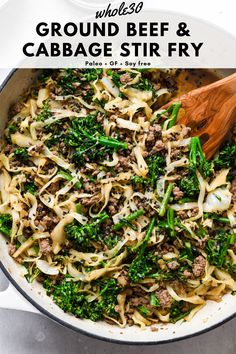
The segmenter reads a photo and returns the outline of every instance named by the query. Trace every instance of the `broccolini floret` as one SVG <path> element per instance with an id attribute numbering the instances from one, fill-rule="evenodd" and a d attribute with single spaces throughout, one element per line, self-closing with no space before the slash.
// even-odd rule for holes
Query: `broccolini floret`
<path id="1" fill-rule="evenodd" d="M 183 192 L 185 197 L 189 197 L 189 198 L 198 196 L 199 190 L 199 184 L 196 174 L 190 173 L 189 174 L 185 176 L 180 180 L 179 187 L 182 192 Z"/>
<path id="2" fill-rule="evenodd" d="M 97 80 L 101 75 L 103 73 L 103 69 L 95 68 L 88 69 L 90 68 L 86 69 L 83 69 L 82 72 L 81 76 L 81 80 L 84 81 L 88 82 Z"/>
<path id="3" fill-rule="evenodd" d="M 69 240 L 73 241 L 78 248 L 82 250 L 89 250 L 91 247 L 91 243 L 94 241 L 99 241 L 100 239 L 100 226 L 103 222 L 109 218 L 109 217 L 105 212 L 101 214 L 92 222 L 84 225 L 79 224 L 77 221 L 75 221 L 65 226 L 65 232 Z"/>
<path id="4" fill-rule="evenodd" d="M 147 78 L 141 77 L 138 83 L 132 86 L 133 87 L 141 91 L 152 91 L 153 93 L 154 89 L 152 84 Z"/>
<path id="5" fill-rule="evenodd" d="M 52 115 L 50 107 L 47 101 L 44 104 L 42 109 L 40 113 L 37 117 L 36 120 L 39 121 L 43 121 L 51 117 Z"/>
<path id="6" fill-rule="evenodd" d="M 61 73 L 58 80 L 58 85 L 61 87 L 63 96 L 64 95 L 67 95 L 75 93 L 76 89 L 75 82 L 76 84 L 79 80 L 73 69 L 66 69 L 61 72 Z"/>
<path id="7" fill-rule="evenodd" d="M 226 145 L 222 148 L 217 156 L 214 160 L 214 165 L 217 169 L 226 168 L 235 168 L 236 166 L 236 145 L 235 143 L 231 143 Z"/>
<path id="8" fill-rule="evenodd" d="M 190 304 L 189 307 L 187 310 L 185 310 L 186 306 L 186 302 L 184 301 L 178 301 L 180 302 L 174 301 L 170 310 L 170 322 L 175 323 L 181 319 L 182 319 L 188 315 L 191 311 L 192 307 Z"/>
<path id="9" fill-rule="evenodd" d="M 235 240 L 235 235 L 233 234 L 228 234 L 224 229 L 217 231 L 217 233 L 214 237 L 214 238 L 208 240 L 206 245 L 205 250 L 206 251 L 208 260 L 210 264 L 220 268 L 223 267 L 226 261 L 226 258 L 230 245 L 234 244 Z"/>
<path id="10" fill-rule="evenodd" d="M 35 182 L 25 182 L 24 185 L 24 191 L 27 192 L 32 193 L 30 194 L 35 195 L 35 194 L 37 190 L 37 186 L 33 183 Z"/>
<path id="11" fill-rule="evenodd" d="M 94 160 L 100 160 L 105 158 L 106 154 L 110 154 L 119 149 L 127 149 L 128 147 L 127 143 L 121 142 L 116 139 L 111 138 L 106 136 L 101 125 L 97 121 L 97 114 L 91 114 L 91 115 L 77 119 L 72 120 L 72 126 L 66 139 L 65 140 L 66 145 L 75 149 L 72 159 L 75 164 L 80 165 L 84 163 L 84 154 L 88 158 Z"/>
<path id="12" fill-rule="evenodd" d="M 164 156 L 160 155 L 151 155 L 151 156 L 147 158 L 147 162 L 149 171 L 149 179 L 151 184 L 153 188 L 155 188 L 160 175 L 164 175 L 165 173 L 166 161 Z"/>
<path id="13" fill-rule="evenodd" d="M 100 290 L 98 294 L 98 298 L 92 301 L 88 301 L 88 294 L 84 292 L 79 292 L 80 288 L 80 283 L 72 281 L 66 278 L 54 284 L 51 279 L 47 278 L 43 284 L 46 290 L 48 295 L 52 296 L 52 297 L 55 302 L 63 311 L 72 313 L 76 316 L 82 318 L 86 318 L 95 321 L 101 320 L 105 315 L 115 317 L 117 317 L 117 313 L 115 311 L 115 307 L 117 304 L 117 296 L 119 292 L 119 288 L 115 279 L 107 279 L 98 281 L 92 285 L 99 287 Z"/>
<path id="14" fill-rule="evenodd" d="M 131 281 L 135 283 L 139 281 L 149 274 L 152 269 L 151 265 L 148 261 L 147 257 L 145 257 L 144 253 L 147 247 L 148 242 L 150 238 L 156 222 L 156 217 L 152 218 L 150 223 L 143 241 L 141 245 L 138 250 L 138 254 L 134 259 L 131 264 L 128 273 L 128 275 Z"/>
<path id="15" fill-rule="evenodd" d="M 12 216 L 9 214 L 1 214 L 0 217 L 0 232 L 7 236 L 11 236 L 12 224 Z"/>
<path id="16" fill-rule="evenodd" d="M 8 128 L 10 134 L 14 134 L 17 130 L 17 126 L 16 125 L 12 123 L 12 124 L 9 125 Z"/>
<path id="17" fill-rule="evenodd" d="M 27 163 L 29 159 L 28 150 L 25 148 L 19 148 L 14 151 L 14 157 L 19 161 L 23 163 Z"/>

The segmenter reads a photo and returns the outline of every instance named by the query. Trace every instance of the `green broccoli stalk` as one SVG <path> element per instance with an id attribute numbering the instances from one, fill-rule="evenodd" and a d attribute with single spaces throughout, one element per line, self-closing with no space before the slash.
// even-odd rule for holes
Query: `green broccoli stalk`
<path id="1" fill-rule="evenodd" d="M 188 260 L 193 261 L 194 257 L 193 256 L 193 251 L 191 243 L 188 241 L 187 241 L 184 243 L 185 247 L 181 252 L 180 255 L 179 260 L 183 260 L 188 259 Z"/>
<path id="2" fill-rule="evenodd" d="M 174 185 L 173 183 L 170 183 L 168 186 L 166 191 L 164 197 L 160 206 L 159 212 L 159 216 L 163 217 L 165 215 L 168 203 L 170 199 L 172 191 L 173 191 Z"/>
<path id="3" fill-rule="evenodd" d="M 173 102 L 168 108 L 157 113 L 156 118 L 154 119 L 159 120 L 165 114 L 170 114 L 169 120 L 170 118 L 170 120 L 168 124 L 168 129 L 172 127 L 176 124 L 178 118 L 178 114 L 181 107 L 181 102 Z"/>
<path id="4" fill-rule="evenodd" d="M 191 171 L 195 174 L 197 169 L 199 169 L 203 176 L 206 178 L 210 177 L 213 173 L 213 164 L 207 161 L 204 152 L 203 154 L 201 143 L 199 137 L 192 137 L 191 139 L 190 148 L 189 159 L 190 167 L 190 171 Z"/>
<path id="5" fill-rule="evenodd" d="M 0 217 L 0 232 L 7 236 L 11 237 L 12 223 L 12 216 L 9 214 L 1 214 Z"/>
<path id="6" fill-rule="evenodd" d="M 141 244 L 138 245 L 139 251 L 138 255 L 135 257 L 130 266 L 128 271 L 128 275 L 130 279 L 133 283 L 135 283 L 139 281 L 145 277 L 151 270 L 152 268 L 148 262 L 147 258 L 145 256 L 144 258 L 144 253 L 147 247 L 148 242 L 150 238 L 156 222 L 156 218 L 155 217 L 151 219 L 151 220 L 145 236 L 144 239 Z"/>
<path id="7" fill-rule="evenodd" d="M 174 214 L 174 210 L 170 208 L 167 211 L 167 219 L 168 229 L 171 237 L 175 237 L 176 232 L 175 231 L 175 225 Z"/>
<path id="8" fill-rule="evenodd" d="M 187 310 L 185 310 L 186 301 L 178 301 L 180 302 L 175 301 L 172 306 L 170 310 L 170 322 L 175 323 L 180 320 L 187 316 L 191 311 L 192 309 L 192 305 L 189 306 L 191 307 Z"/>
<path id="9" fill-rule="evenodd" d="M 64 230 L 69 240 L 73 241 L 78 248 L 88 250 L 86 249 L 90 249 L 91 245 L 91 241 L 99 241 L 100 227 L 101 224 L 109 218 L 109 217 L 106 213 L 102 213 L 91 223 L 89 223 L 85 225 L 82 225 L 75 221 L 65 226 Z"/>
<path id="10" fill-rule="evenodd" d="M 139 306 L 137 307 L 139 308 L 137 308 L 141 315 L 145 317 L 150 317 L 152 313 L 152 311 L 145 306 L 143 305 Z"/>
<path id="11" fill-rule="evenodd" d="M 136 220 L 138 218 L 142 215 L 144 214 L 144 210 L 140 209 L 142 210 L 138 210 L 133 213 L 129 215 L 125 218 L 121 219 L 117 224 L 113 225 L 113 230 L 116 231 L 120 230 L 121 228 L 125 226 L 129 226 L 133 228 L 132 221 Z"/>
<path id="12" fill-rule="evenodd" d="M 176 124 L 178 116 L 179 111 L 181 107 L 181 103 L 180 102 L 176 102 L 172 104 L 167 110 L 168 113 L 171 112 L 169 124 L 168 122 L 168 129 L 172 127 Z"/>
<path id="13" fill-rule="evenodd" d="M 60 176 L 67 181 L 71 181 L 73 178 L 71 174 L 70 173 L 63 170 L 60 170 L 58 173 L 59 177 Z M 80 189 L 82 187 L 82 183 L 79 181 L 75 183 L 74 186 L 75 188 Z"/>
<path id="14" fill-rule="evenodd" d="M 208 219 L 209 218 L 220 223 L 229 224 L 230 224 L 230 220 L 229 219 L 225 217 L 221 217 L 220 215 L 213 213 L 214 214 L 210 213 L 205 213 L 203 214 L 204 218 L 204 219 Z"/>
<path id="15" fill-rule="evenodd" d="M 158 298 L 156 297 L 155 293 L 151 293 L 150 296 L 150 305 L 155 308 L 159 307 L 160 306 L 160 302 Z"/>

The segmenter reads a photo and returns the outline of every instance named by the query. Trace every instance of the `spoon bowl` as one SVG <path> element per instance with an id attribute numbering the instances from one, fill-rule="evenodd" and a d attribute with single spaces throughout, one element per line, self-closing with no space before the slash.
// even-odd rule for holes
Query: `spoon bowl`
<path id="1" fill-rule="evenodd" d="M 191 128 L 191 135 L 200 137 L 203 147 L 203 151 L 208 159 L 214 155 L 229 133 L 236 121 L 236 73 L 218 81 L 211 84 L 191 91 L 173 100 L 181 102 L 182 111 L 177 122 L 183 124 Z M 167 109 L 167 106 L 162 107 Z"/>

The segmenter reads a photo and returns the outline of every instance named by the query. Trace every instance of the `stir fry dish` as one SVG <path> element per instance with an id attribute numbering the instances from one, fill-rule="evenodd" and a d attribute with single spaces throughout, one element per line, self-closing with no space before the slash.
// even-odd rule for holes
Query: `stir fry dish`
<path id="1" fill-rule="evenodd" d="M 182 320 L 190 320 L 209 300 L 220 301 L 225 293 L 235 294 L 236 286 L 236 145 L 233 132 L 211 161 L 205 158 L 200 138 L 191 136 L 191 128 L 178 124 L 178 118 L 183 112 L 181 102 L 175 101 L 166 109 L 159 109 L 177 95 L 179 70 L 142 69 L 63 69 L 59 70 L 44 70 L 33 85 L 9 111 L 9 118 L 2 141 L 0 157 L 0 231 L 8 241 L 9 253 L 23 268 L 27 282 L 40 282 L 47 293 L 62 310 L 77 317 L 94 321 L 102 320 L 122 327 L 136 325 L 143 327 Z"/>

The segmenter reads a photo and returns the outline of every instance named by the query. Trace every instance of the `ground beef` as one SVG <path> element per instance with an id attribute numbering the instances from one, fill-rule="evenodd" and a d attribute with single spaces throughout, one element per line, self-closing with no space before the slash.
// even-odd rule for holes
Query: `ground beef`
<path id="1" fill-rule="evenodd" d="M 165 76 L 165 81 L 164 79 L 166 87 L 168 88 L 170 92 L 173 92 L 177 90 L 177 86 L 175 81 L 174 80 L 171 76 L 167 76 L 166 78 Z"/>
<path id="2" fill-rule="evenodd" d="M 8 247 L 8 251 L 10 256 L 14 256 L 13 255 L 16 251 L 16 245 L 9 243 Z"/>
<path id="3" fill-rule="evenodd" d="M 35 222 L 36 227 L 38 225 L 42 226 L 45 229 L 43 230 L 50 229 L 54 228 L 57 223 L 59 222 L 59 218 L 57 216 L 45 215 L 42 218 L 36 221 Z"/>
<path id="4" fill-rule="evenodd" d="M 134 324 L 133 318 L 132 320 L 131 318 L 127 320 L 128 327 L 129 326 L 133 326 Z"/>
<path id="5" fill-rule="evenodd" d="M 234 178 L 231 185 L 230 191 L 232 194 L 232 199 L 231 201 L 234 205 L 236 202 L 236 177 L 234 177 Z"/>
<path id="6" fill-rule="evenodd" d="M 17 103 L 15 104 L 10 107 L 9 114 L 10 118 L 14 117 L 16 115 L 20 112 L 23 107 L 23 103 Z"/>
<path id="7" fill-rule="evenodd" d="M 193 273 L 195 277 L 199 277 L 203 275 L 205 270 L 206 263 L 206 259 L 203 256 L 199 255 L 200 256 L 196 257 L 193 263 Z"/>
<path id="8" fill-rule="evenodd" d="M 12 145 L 8 144 L 7 144 L 3 150 L 2 153 L 7 155 L 13 152 L 14 149 Z"/>
<path id="9" fill-rule="evenodd" d="M 40 153 L 44 150 L 44 143 L 38 143 L 35 147 L 35 152 Z"/>
<path id="10" fill-rule="evenodd" d="M 99 112 L 96 119 L 98 123 L 99 121 L 99 123 L 102 122 L 103 118 L 104 118 L 102 114 Z"/>
<path id="11" fill-rule="evenodd" d="M 150 328 L 152 332 L 157 332 L 159 330 L 156 326 L 152 325 Z"/>
<path id="12" fill-rule="evenodd" d="M 171 150 L 171 154 L 170 155 L 172 159 L 177 159 L 181 157 L 182 153 L 181 149 L 176 148 Z"/>
<path id="13" fill-rule="evenodd" d="M 119 162 L 121 167 L 122 167 L 128 168 L 129 166 L 129 162 L 130 164 L 129 159 L 130 158 L 120 157 L 119 158 Z"/>
<path id="14" fill-rule="evenodd" d="M 188 279 L 192 277 L 192 273 L 186 269 L 185 271 L 184 269 L 183 276 L 187 279 Z"/>
<path id="15" fill-rule="evenodd" d="M 125 169 L 131 168 L 130 167 L 130 157 L 127 157 L 119 156 L 119 161 L 117 165 L 115 167 L 115 171 L 117 172 L 121 172 Z"/>
<path id="16" fill-rule="evenodd" d="M 122 84 L 126 84 L 131 81 L 132 81 L 132 79 L 129 73 L 125 73 L 120 76 L 120 81 Z"/>
<path id="17" fill-rule="evenodd" d="M 170 308 L 172 304 L 172 298 L 166 289 L 164 289 L 156 291 L 156 295 L 158 298 L 160 302 L 161 307 L 164 308 Z"/>
<path id="18" fill-rule="evenodd" d="M 136 297 L 129 299 L 130 306 L 131 305 L 135 307 L 142 305 L 147 305 L 149 302 L 149 300 L 146 294 L 145 297 Z"/>
<path id="19" fill-rule="evenodd" d="M 171 287 L 175 290 L 174 291 L 180 295 L 184 296 L 185 292 L 185 287 L 182 281 L 178 280 L 172 280 L 170 283 Z"/>
<path id="20" fill-rule="evenodd" d="M 100 195 L 94 195 L 94 196 L 89 198 L 85 198 L 81 199 L 81 204 L 85 206 L 90 206 L 99 202 L 100 198 L 101 198 Z"/>
<path id="21" fill-rule="evenodd" d="M 117 199 L 112 197 L 110 197 L 108 207 L 108 209 L 111 215 L 113 215 L 117 213 L 119 209 L 119 204 Z"/>
<path id="22" fill-rule="evenodd" d="M 181 219 L 184 219 L 193 217 L 197 215 L 199 210 L 198 208 L 194 208 L 192 209 L 187 211 L 181 210 L 183 211 L 178 211 L 177 214 Z"/>
<path id="23" fill-rule="evenodd" d="M 43 239 L 39 241 L 40 251 L 43 252 L 41 253 L 45 255 L 51 252 L 50 240 L 47 238 L 45 239 Z"/>
<path id="24" fill-rule="evenodd" d="M 184 126 L 182 130 L 183 137 L 187 138 L 188 137 L 191 130 L 191 128 L 190 127 L 186 127 Z"/>
<path id="25" fill-rule="evenodd" d="M 172 262 L 168 262 L 167 265 L 169 269 L 174 270 L 178 269 L 180 265 L 179 264 L 177 261 L 170 261 Z"/>
<path id="26" fill-rule="evenodd" d="M 164 148 L 165 150 L 165 146 L 163 142 L 161 141 L 163 140 L 157 140 L 153 148 L 152 149 L 152 154 L 156 154 L 158 152 L 163 150 Z"/>
<path id="27" fill-rule="evenodd" d="M 159 140 L 160 140 L 161 134 L 161 126 L 157 124 L 152 125 L 154 126 L 150 126 L 147 136 L 146 142 L 147 144 L 147 146 L 151 146 L 155 145 L 156 141 Z"/>
<path id="28" fill-rule="evenodd" d="M 56 193 L 59 189 L 59 181 L 55 182 L 50 184 L 50 191 L 52 194 Z"/>
<path id="29" fill-rule="evenodd" d="M 96 184 L 92 183 L 86 183 L 85 185 L 84 183 L 84 188 L 86 192 L 89 192 L 95 194 L 97 192 L 98 188 Z M 86 180 L 83 181 L 86 182 Z"/>
<path id="30" fill-rule="evenodd" d="M 118 305 L 116 305 L 114 309 L 115 311 L 115 312 L 119 313 L 121 310 L 120 306 Z"/>
<path id="31" fill-rule="evenodd" d="M 175 186 L 173 189 L 173 194 L 175 198 L 175 199 L 179 200 L 178 199 L 182 198 L 184 194 L 180 189 L 179 187 Z"/>
<path id="32" fill-rule="evenodd" d="M 234 250 L 232 251 L 236 251 L 236 241 L 235 241 L 231 248 Z"/>
<path id="33" fill-rule="evenodd" d="M 161 86 L 161 83 L 154 83 L 153 86 L 156 91 L 160 90 Z"/>
<path id="34" fill-rule="evenodd" d="M 174 252 L 174 247 L 171 245 L 167 243 L 166 243 L 162 245 L 162 248 L 161 255 L 163 255 L 170 252 Z"/>
<path id="35" fill-rule="evenodd" d="M 117 120 L 118 116 L 114 114 L 112 114 L 111 116 L 110 114 L 109 121 L 110 122 L 115 122 Z"/>
<path id="36" fill-rule="evenodd" d="M 128 281 L 127 271 L 126 273 L 122 273 L 117 279 L 118 283 L 123 287 L 127 286 L 128 284 L 129 286 L 129 279 Z"/>
<path id="37" fill-rule="evenodd" d="M 47 212 L 44 205 L 41 203 L 39 203 L 37 209 L 37 219 L 39 220 L 43 219 L 41 218 L 47 214 Z"/>
<path id="38" fill-rule="evenodd" d="M 68 149 L 64 141 L 62 141 L 61 143 L 60 141 L 59 147 L 62 153 L 62 154 L 66 154 L 68 151 Z"/>
<path id="39" fill-rule="evenodd" d="M 33 156 L 37 155 L 43 152 L 44 148 L 44 144 L 42 143 L 38 143 L 38 144 L 30 148 L 29 153 L 32 157 Z"/>

